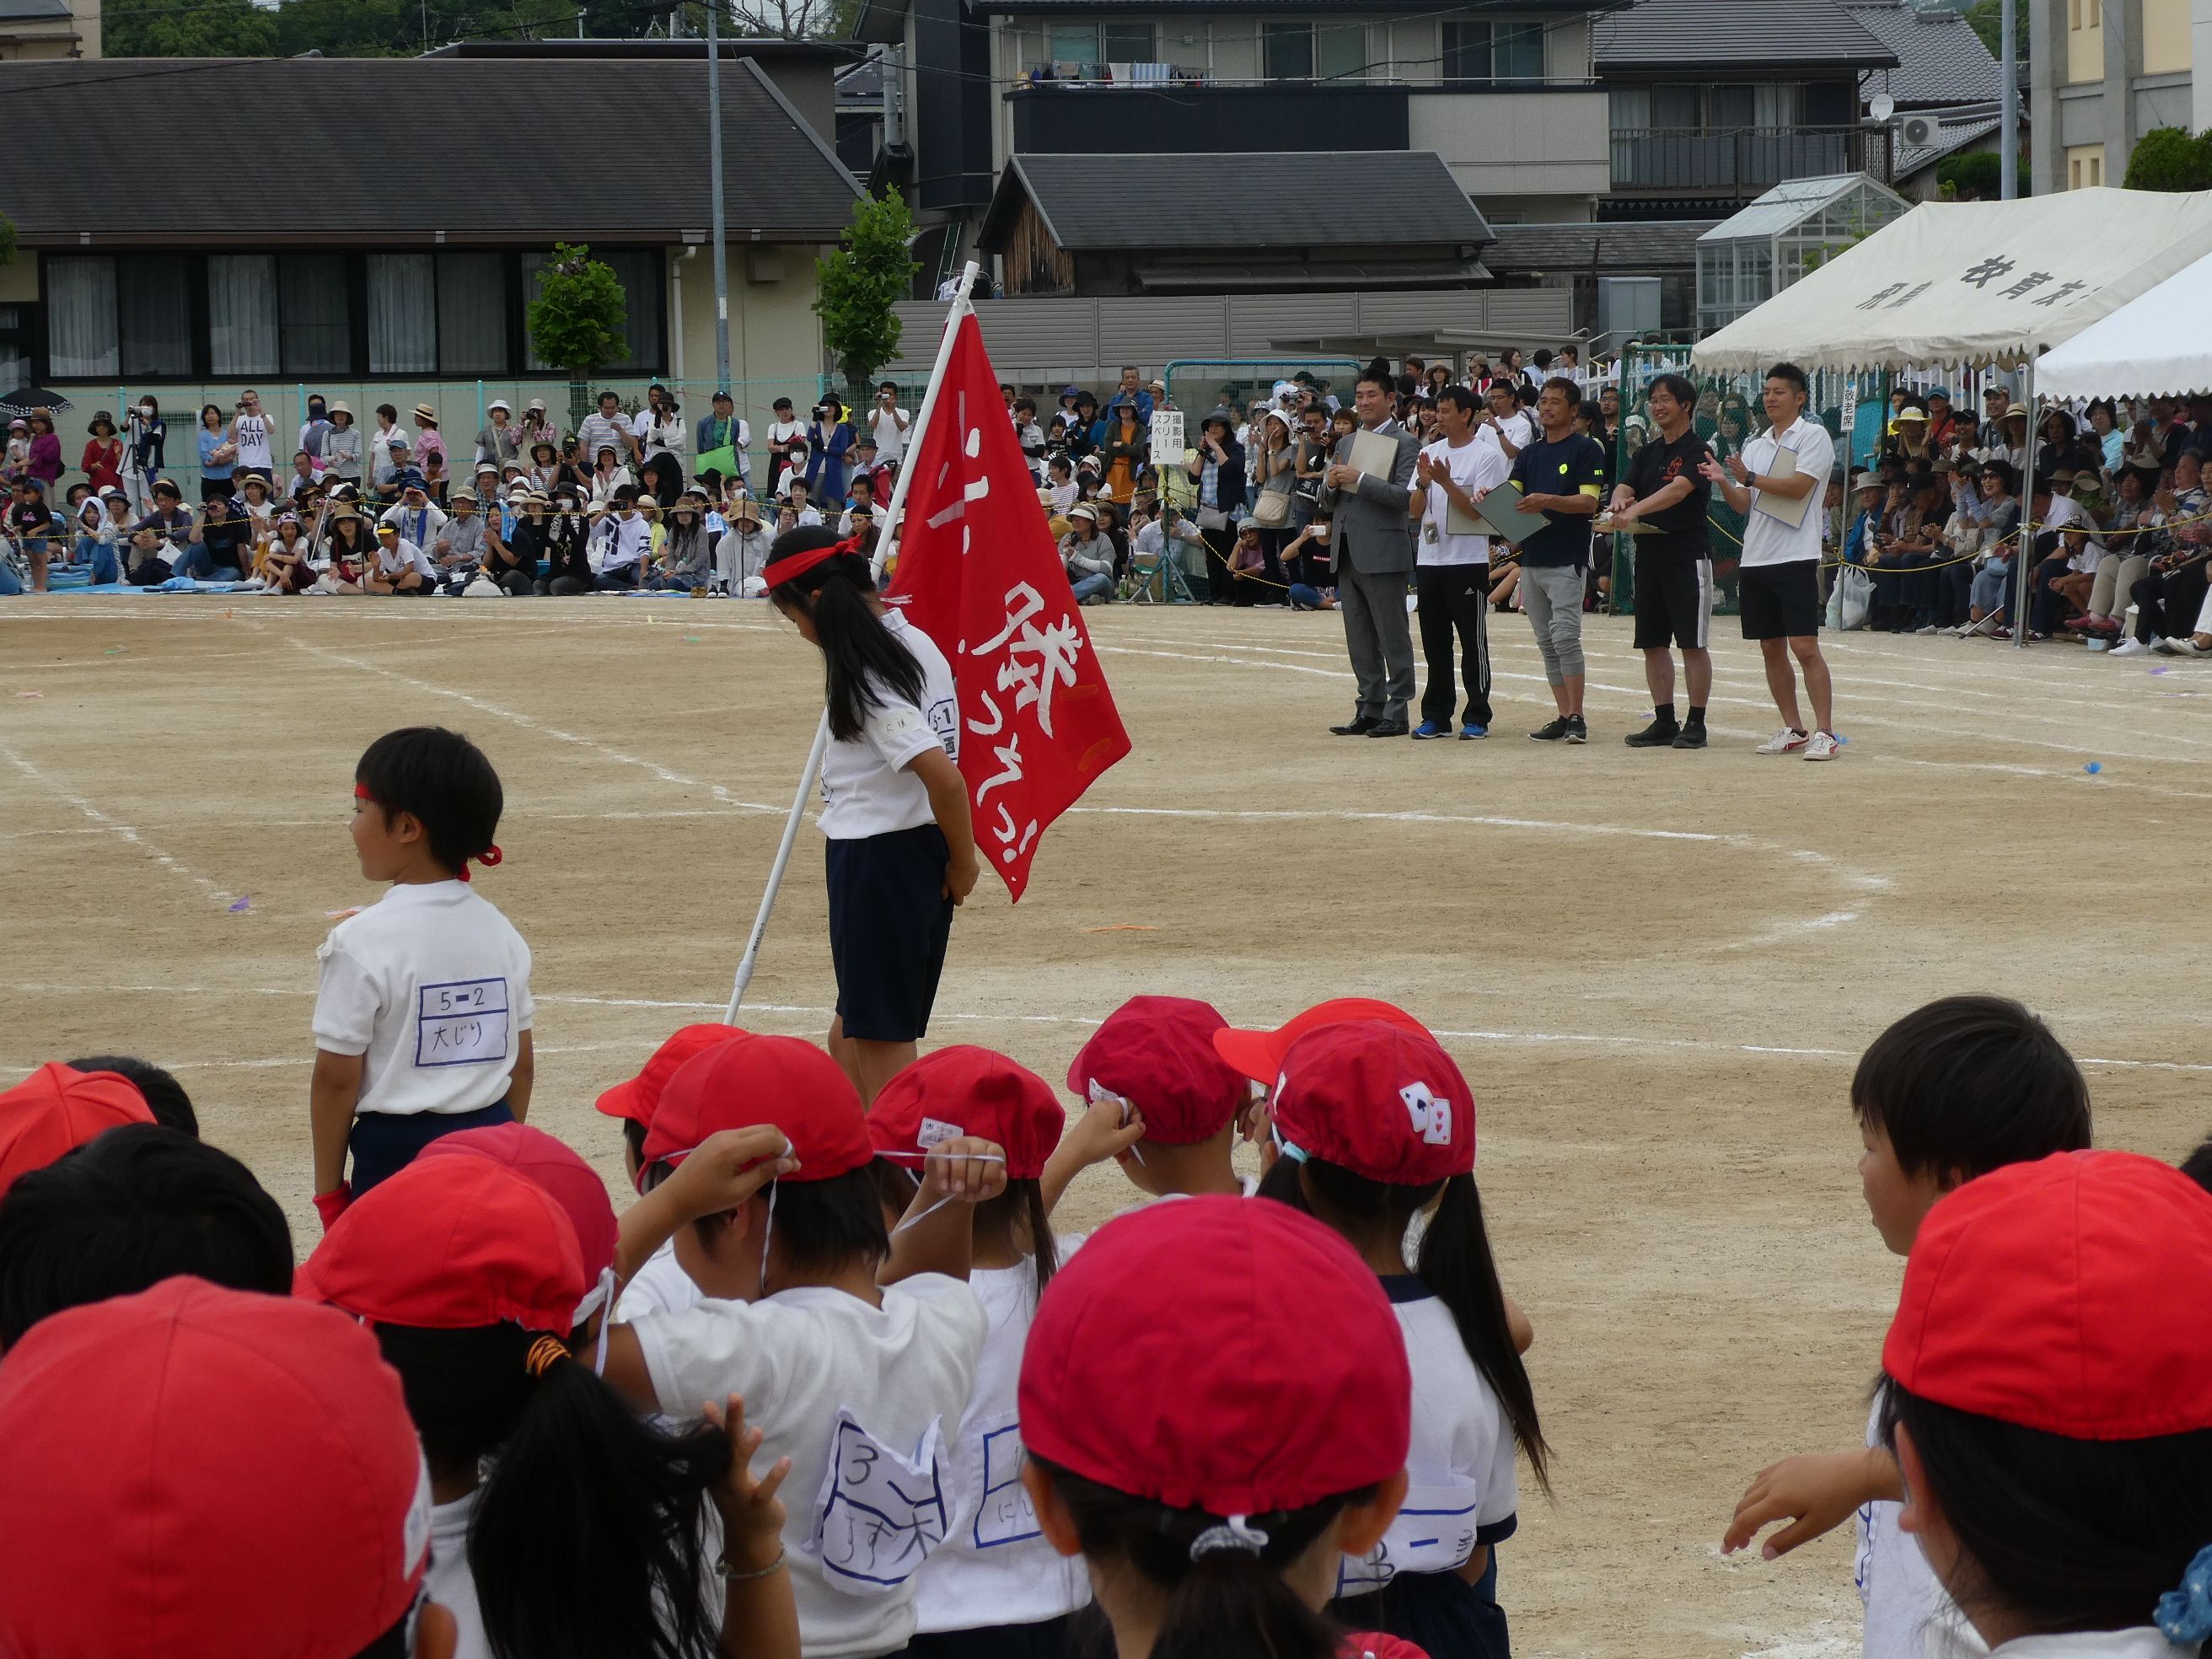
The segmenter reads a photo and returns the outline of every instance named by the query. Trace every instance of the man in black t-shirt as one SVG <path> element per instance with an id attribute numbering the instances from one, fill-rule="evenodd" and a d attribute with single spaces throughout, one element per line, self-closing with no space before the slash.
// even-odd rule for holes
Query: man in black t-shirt
<path id="1" fill-rule="evenodd" d="M 1611 518 L 1614 525 L 1644 524 L 1650 532 L 1635 538 L 1634 644 L 1643 653 L 1655 711 L 1651 725 L 1624 738 L 1628 747 L 1705 748 L 1705 709 L 1713 676 L 1708 641 L 1714 590 L 1707 520 L 1711 486 L 1699 470 L 1711 454 L 1692 425 L 1696 391 L 1684 376 L 1666 373 L 1654 379 L 1646 393 L 1656 433 L 1632 459 L 1626 480 L 1613 491 Z M 1686 723 L 1678 723 L 1674 705 L 1674 674 L 1670 644 L 1680 647 L 1690 704 Z"/>
<path id="2" fill-rule="evenodd" d="M 1592 520 L 1601 504 L 1604 454 L 1595 441 L 1573 430 L 1580 404 L 1579 389 L 1573 381 L 1556 377 L 1547 380 L 1536 404 L 1541 431 L 1516 458 L 1510 481 L 1521 486 L 1522 508 L 1543 515 L 1545 526 L 1522 541 L 1520 592 L 1557 706 L 1557 718 L 1528 735 L 1539 742 L 1585 743 L 1588 736 L 1583 714 L 1585 665 L 1581 638 L 1583 573 L 1590 561 Z"/>

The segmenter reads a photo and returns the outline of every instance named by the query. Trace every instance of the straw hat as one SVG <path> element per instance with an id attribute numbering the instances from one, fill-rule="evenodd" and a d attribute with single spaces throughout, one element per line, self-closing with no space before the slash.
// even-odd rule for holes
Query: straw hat
<path id="1" fill-rule="evenodd" d="M 419 422 L 426 422 L 434 426 L 438 420 L 436 411 L 430 406 L 424 403 L 419 403 L 414 406 L 413 414 Z"/>

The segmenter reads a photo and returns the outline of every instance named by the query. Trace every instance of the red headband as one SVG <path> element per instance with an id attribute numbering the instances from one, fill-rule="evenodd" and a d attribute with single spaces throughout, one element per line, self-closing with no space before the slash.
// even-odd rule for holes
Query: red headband
<path id="1" fill-rule="evenodd" d="M 497 844 L 494 843 L 480 853 L 471 855 L 475 860 L 488 868 L 495 866 L 503 862 L 503 853 Z M 381 805 L 362 783 L 356 782 L 354 793 L 357 799 Z M 465 883 L 470 882 L 471 877 L 465 858 L 456 874 L 458 879 Z"/>
<path id="2" fill-rule="evenodd" d="M 855 537 L 772 562 L 765 567 L 763 573 L 766 586 L 771 589 L 785 585 L 834 557 L 847 555 L 858 555 L 863 550 L 860 538 Z"/>

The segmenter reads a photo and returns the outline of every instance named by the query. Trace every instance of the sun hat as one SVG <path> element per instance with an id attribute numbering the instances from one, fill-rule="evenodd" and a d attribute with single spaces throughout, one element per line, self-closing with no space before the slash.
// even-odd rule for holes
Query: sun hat
<path id="1" fill-rule="evenodd" d="M 337 400 L 329 404 L 326 411 L 327 416 L 334 416 L 339 414 L 345 414 L 350 418 L 354 414 L 349 404 L 343 400 Z"/>
<path id="2" fill-rule="evenodd" d="M 512 414 L 512 405 L 504 398 L 495 398 L 487 406 L 487 413 L 494 410 L 504 410 Z"/>
<path id="3" fill-rule="evenodd" d="M 419 403 L 414 406 L 413 414 L 419 422 L 436 425 L 438 418 L 435 410 L 425 403 Z"/>

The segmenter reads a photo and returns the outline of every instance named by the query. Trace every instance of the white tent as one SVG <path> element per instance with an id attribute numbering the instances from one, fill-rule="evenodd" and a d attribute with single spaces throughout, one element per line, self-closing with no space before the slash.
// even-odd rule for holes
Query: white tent
<path id="1" fill-rule="evenodd" d="M 2038 360 L 2034 368 L 2036 386 L 2040 394 L 2060 398 L 2138 395 L 2175 396 L 2212 392 L 2212 335 L 2207 334 L 2206 319 L 2212 314 L 2212 255 L 2200 259 L 2086 329 Z"/>
<path id="2" fill-rule="evenodd" d="M 2061 343 L 2212 252 L 2212 192 L 2172 194 L 2096 188 L 2006 202 L 1925 204 L 1858 242 L 1692 348 L 1692 364 L 1716 371 L 1753 370 L 1781 359 L 1813 369 L 2018 362 Z"/>

